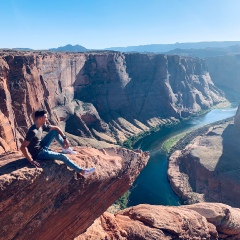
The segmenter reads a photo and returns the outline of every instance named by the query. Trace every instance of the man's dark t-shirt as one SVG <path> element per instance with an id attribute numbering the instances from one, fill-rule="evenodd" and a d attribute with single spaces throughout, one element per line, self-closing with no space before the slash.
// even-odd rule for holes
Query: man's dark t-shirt
<path id="1" fill-rule="evenodd" d="M 50 126 L 46 124 L 39 128 L 38 129 L 34 123 L 29 129 L 26 135 L 25 140 L 29 142 L 30 142 L 27 148 L 28 148 L 28 152 L 31 154 L 33 159 L 36 159 L 37 156 L 41 149 L 42 149 L 41 142 L 43 131 L 50 131 Z"/>

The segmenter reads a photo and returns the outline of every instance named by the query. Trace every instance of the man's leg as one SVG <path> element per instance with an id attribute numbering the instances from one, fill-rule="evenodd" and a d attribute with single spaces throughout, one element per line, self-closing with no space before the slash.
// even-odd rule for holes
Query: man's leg
<path id="1" fill-rule="evenodd" d="M 47 133 L 45 137 L 41 140 L 41 145 L 42 147 L 46 147 L 48 148 L 53 140 L 55 138 L 63 148 L 64 142 L 64 141 L 60 134 L 55 130 L 51 130 L 51 131 Z"/>
<path id="2" fill-rule="evenodd" d="M 44 149 L 40 151 L 37 157 L 37 160 L 59 160 L 63 162 L 69 167 L 73 169 L 78 172 L 82 172 L 84 170 L 76 164 L 67 157 L 66 155 L 59 153 L 51 151 L 50 151 L 46 148 L 44 148 Z"/>

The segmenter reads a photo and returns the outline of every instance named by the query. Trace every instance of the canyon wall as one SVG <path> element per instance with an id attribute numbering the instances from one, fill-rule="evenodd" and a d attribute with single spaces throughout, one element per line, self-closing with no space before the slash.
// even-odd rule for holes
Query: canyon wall
<path id="1" fill-rule="evenodd" d="M 210 57 L 206 58 L 206 61 L 210 75 L 214 83 L 215 84 L 220 87 L 225 91 L 230 93 L 231 94 L 239 95 L 240 91 L 240 54 L 226 54 L 226 55 L 214 57 Z"/>
<path id="2" fill-rule="evenodd" d="M 168 176 L 172 187 L 179 197 L 183 199 L 185 203 L 208 202 L 221 202 L 236 207 L 240 207 L 240 183 L 239 179 L 240 169 L 239 155 L 240 157 L 239 120 L 239 115 L 240 111 L 238 111 L 233 125 L 233 120 L 225 120 L 225 122 L 210 125 L 196 131 L 200 131 L 183 150 L 177 150 L 169 157 L 169 163 Z"/>
<path id="3" fill-rule="evenodd" d="M 216 104 L 225 100 L 222 94 L 213 84 L 204 61 L 196 58 L 189 58 L 176 56 L 141 54 L 126 54 L 118 52 L 74 53 L 28 52 L 20 52 L 2 51 L 0 55 L 0 121 L 1 125 L 0 132 L 1 146 L 0 151 L 4 151 L 4 144 L 13 149 L 18 148 L 28 127 L 33 123 L 33 112 L 40 107 L 46 108 L 49 114 L 50 123 L 59 124 L 72 138 L 74 143 L 79 144 L 79 138 L 94 139 L 112 144 L 124 141 L 130 137 L 157 126 L 176 121 L 182 117 L 187 117 L 203 109 L 207 109 Z"/>
<path id="4" fill-rule="evenodd" d="M 68 239 L 114 239 L 115 235 L 121 239 L 152 239 L 152 235 L 159 239 L 188 239 L 200 237 L 208 239 L 215 239 L 227 237 L 239 237 L 239 209 L 232 210 L 229 206 L 199 206 L 184 208 L 153 206 L 138 206 L 124 210 L 115 215 L 104 213 L 110 205 L 128 190 L 142 168 L 146 165 L 149 155 L 138 150 L 132 151 L 115 147 L 98 150 L 93 148 L 75 147 L 78 154 L 70 156 L 72 160 L 82 167 L 96 166 L 97 170 L 93 175 L 86 179 L 77 173 L 69 169 L 59 161 L 52 161 L 41 162 L 41 168 L 33 168 L 19 152 L 14 151 L 19 147 L 28 127 L 33 123 L 33 112 L 40 107 L 47 108 L 50 123 L 61 125 L 71 141 L 77 145 L 82 143 L 81 138 L 101 141 L 105 143 L 115 144 L 158 125 L 163 125 L 191 115 L 225 100 L 220 90 L 214 86 L 209 75 L 205 62 L 199 59 L 175 56 L 142 54 L 125 54 L 118 52 L 74 53 L 19 52 L 4 51 L 0 53 L 0 158 L 0 239 Z M 94 225 L 101 229 L 95 236 L 90 226 L 96 218 Z M 216 208 L 213 215 L 204 213 Z M 61 148 L 53 148 L 61 152 Z M 226 221 L 229 225 L 223 226 Z"/>

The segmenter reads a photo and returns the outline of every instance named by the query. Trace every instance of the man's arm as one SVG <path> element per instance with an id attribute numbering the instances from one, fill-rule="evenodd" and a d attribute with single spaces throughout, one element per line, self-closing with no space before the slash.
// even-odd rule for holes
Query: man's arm
<path id="1" fill-rule="evenodd" d="M 36 167 L 40 167 L 40 164 L 32 159 L 32 158 L 27 149 L 27 147 L 29 144 L 29 142 L 25 140 L 24 140 L 20 148 L 20 149 L 22 152 L 24 156 L 30 163 Z"/>
<path id="2" fill-rule="evenodd" d="M 64 146 L 62 147 L 67 148 L 68 148 L 70 143 L 69 142 L 66 137 L 66 136 L 61 129 L 62 128 L 57 127 L 59 126 L 50 125 L 50 130 L 56 130 L 61 136 L 64 140 Z"/>

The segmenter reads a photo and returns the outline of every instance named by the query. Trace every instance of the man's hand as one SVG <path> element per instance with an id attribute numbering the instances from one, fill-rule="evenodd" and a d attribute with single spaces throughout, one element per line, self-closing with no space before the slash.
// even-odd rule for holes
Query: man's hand
<path id="1" fill-rule="evenodd" d="M 63 148 L 66 148 L 64 149 L 69 148 L 70 144 L 68 140 L 66 139 L 64 139 L 64 143 Z"/>
<path id="2" fill-rule="evenodd" d="M 40 163 L 38 163 L 38 162 L 33 160 L 33 161 L 30 162 L 31 164 L 37 168 L 40 167 Z"/>
<path id="3" fill-rule="evenodd" d="M 20 148 L 20 149 L 22 152 L 24 156 L 31 164 L 37 168 L 40 167 L 40 164 L 32 159 L 32 158 L 29 153 L 27 149 L 27 147 L 29 144 L 29 142 L 25 140 L 24 140 Z"/>

